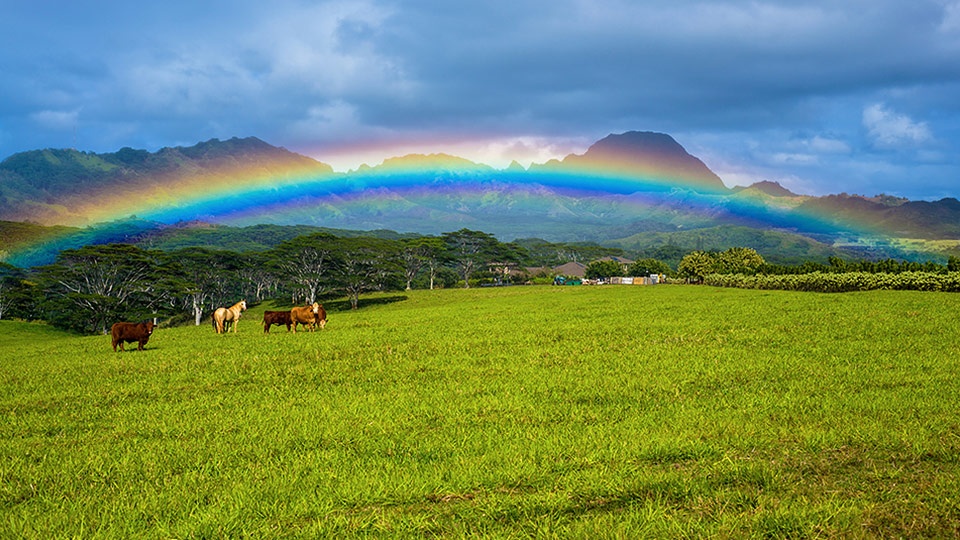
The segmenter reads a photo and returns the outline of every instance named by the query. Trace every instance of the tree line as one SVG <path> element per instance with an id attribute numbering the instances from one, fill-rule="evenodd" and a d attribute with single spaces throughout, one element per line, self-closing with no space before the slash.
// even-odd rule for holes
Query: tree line
<path id="1" fill-rule="evenodd" d="M 796 266 L 770 265 L 752 248 L 736 247 L 720 252 L 693 251 L 681 257 L 675 268 L 655 257 L 640 258 L 626 265 L 608 256 L 623 254 L 620 250 L 592 245 L 553 244 L 535 239 L 505 243 L 484 232 L 464 229 L 440 235 L 394 239 L 360 236 L 342 237 L 321 231 L 286 240 L 267 250 L 240 252 L 196 246 L 164 251 L 127 244 L 92 245 L 61 251 L 53 264 L 24 269 L 0 262 L 0 317 L 47 321 L 57 327 L 83 333 L 102 333 L 118 320 L 136 321 L 159 317 L 172 324 L 200 324 L 214 309 L 245 299 L 253 303 L 269 299 L 296 305 L 344 295 L 355 310 L 364 292 L 509 283 L 518 269 L 542 264 L 591 259 L 584 275 L 589 279 L 660 274 L 688 282 L 716 285 L 809 290 L 851 290 L 859 282 L 865 287 L 919 288 L 925 290 L 953 290 L 952 279 L 929 277 L 960 271 L 960 258 L 951 255 L 947 265 L 890 260 L 848 261 L 832 256 L 826 263 L 806 262 Z M 903 274 L 902 279 L 823 278 L 839 274 Z M 676 257 L 677 248 L 665 246 L 654 254 Z M 770 276 L 810 276 L 814 277 L 774 279 Z M 545 284 L 554 276 L 542 275 Z"/>
<path id="2" fill-rule="evenodd" d="M 827 263 L 807 262 L 793 266 L 767 264 L 755 251 L 748 248 L 732 248 L 723 252 L 691 252 L 680 261 L 677 274 L 688 281 L 715 286 L 760 289 L 791 290 L 817 292 L 845 292 L 875 290 L 907 290 L 960 292 L 960 257 L 950 255 L 946 265 L 930 262 L 899 261 L 894 259 L 849 261 L 836 257 L 830 257 Z"/>
<path id="3" fill-rule="evenodd" d="M 163 251 L 126 244 L 93 245 L 61 251 L 54 263 L 23 270 L 0 262 L 0 317 L 46 321 L 58 327 L 82 333 L 102 333 L 115 321 L 134 321 L 157 317 L 176 323 L 200 323 L 216 308 L 244 299 L 254 303 L 270 298 L 295 305 L 333 296 L 345 296 L 355 310 L 363 292 L 476 285 L 481 280 L 501 282 L 510 280 L 510 271 L 530 256 L 526 249 L 514 243 L 503 243 L 485 232 L 464 229 L 436 236 L 409 238 L 395 240 L 371 237 L 338 237 L 324 231 L 297 237 L 260 252 L 238 252 L 200 247 Z"/>
<path id="4" fill-rule="evenodd" d="M 837 257 L 829 257 L 826 263 L 809 261 L 796 265 L 779 265 L 767 263 L 761 255 L 752 248 L 734 247 L 723 251 L 693 251 L 683 256 L 674 270 L 664 262 L 654 258 L 639 259 L 627 265 L 610 259 L 593 261 L 586 268 L 585 277 L 591 279 L 658 274 L 680 279 L 684 282 L 730 287 L 835 292 L 881 289 L 939 291 L 951 292 L 960 291 L 960 257 L 950 255 L 945 265 L 930 261 L 925 262 L 905 261 L 891 259 L 850 261 Z"/>
<path id="5" fill-rule="evenodd" d="M 950 255 L 946 265 L 930 261 L 925 262 L 903 261 L 893 259 L 849 261 L 835 256 L 829 257 L 826 264 L 817 262 L 809 261 L 796 265 L 777 265 L 767 263 L 760 254 L 751 248 L 735 247 L 722 252 L 694 251 L 684 256 L 678 265 L 677 275 L 690 281 L 703 282 L 708 275 L 732 275 L 737 274 L 751 276 L 755 275 L 776 276 L 787 275 L 863 273 L 868 274 L 885 274 L 920 273 L 943 274 L 960 271 L 960 257 Z"/>

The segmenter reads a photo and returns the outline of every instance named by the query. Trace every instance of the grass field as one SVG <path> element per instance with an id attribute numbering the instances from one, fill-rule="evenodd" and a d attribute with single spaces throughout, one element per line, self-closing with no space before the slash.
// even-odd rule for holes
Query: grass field
<path id="1" fill-rule="evenodd" d="M 529 287 L 405 292 L 366 297 L 357 312 L 331 310 L 324 332 L 290 334 L 278 326 L 265 336 L 259 323 L 264 304 L 246 311 L 237 334 L 215 335 L 208 326 L 157 329 L 144 352 L 113 353 L 108 336 L 76 337 L 43 326 L 0 320 L 0 538 L 443 537 L 726 538 L 761 537 L 957 537 L 960 532 L 960 300 L 957 294 L 883 291 L 835 295 L 663 285 L 651 287 Z"/>

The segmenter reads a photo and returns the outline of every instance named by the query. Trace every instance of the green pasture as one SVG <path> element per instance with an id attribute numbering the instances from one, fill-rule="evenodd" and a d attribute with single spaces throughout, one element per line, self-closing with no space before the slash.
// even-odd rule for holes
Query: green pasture
<path id="1" fill-rule="evenodd" d="M 363 297 L 356 312 L 328 303 L 327 330 L 293 334 L 278 326 L 265 336 L 259 321 L 266 304 L 246 311 L 236 334 L 216 335 L 209 325 L 157 329 L 144 351 L 112 352 L 109 336 L 77 337 L 40 325 L 0 320 L 0 538 L 256 538 L 381 536 L 385 537 L 714 538 L 957 537 L 960 525 L 960 294 L 895 291 L 826 294 L 663 285 L 656 286 L 522 287 L 402 292 Z"/>

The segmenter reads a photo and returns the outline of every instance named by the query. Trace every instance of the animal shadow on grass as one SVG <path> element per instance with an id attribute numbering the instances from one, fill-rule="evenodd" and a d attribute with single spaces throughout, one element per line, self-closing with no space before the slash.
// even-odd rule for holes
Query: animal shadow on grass
<path id="1" fill-rule="evenodd" d="M 145 353 L 150 352 L 161 349 L 163 348 L 160 346 L 156 346 L 152 344 L 146 344 L 143 350 L 138 350 L 136 341 L 131 343 L 126 343 L 124 350 L 117 349 L 113 354 L 136 353 Z"/>
<path id="2" fill-rule="evenodd" d="M 361 298 L 358 304 L 358 309 L 378 305 L 385 305 L 403 301 L 409 298 L 405 295 L 394 295 L 377 298 Z M 327 311 L 351 311 L 351 304 L 347 298 L 342 300 L 325 300 L 321 303 Z"/>

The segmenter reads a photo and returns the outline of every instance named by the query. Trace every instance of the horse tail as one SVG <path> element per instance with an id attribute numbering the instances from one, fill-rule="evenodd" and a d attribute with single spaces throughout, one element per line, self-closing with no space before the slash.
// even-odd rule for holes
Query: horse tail
<path id="1" fill-rule="evenodd" d="M 223 333 L 223 318 L 219 307 L 217 310 L 215 310 L 212 316 L 212 322 L 215 332 L 219 334 Z"/>

